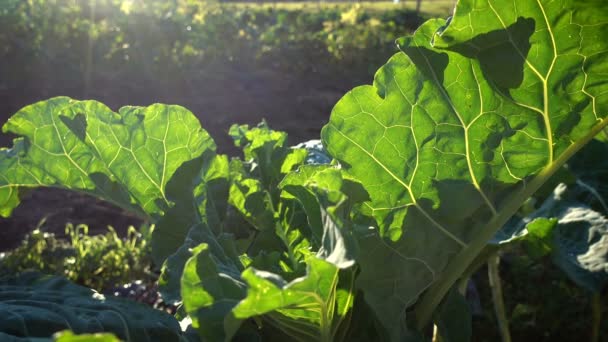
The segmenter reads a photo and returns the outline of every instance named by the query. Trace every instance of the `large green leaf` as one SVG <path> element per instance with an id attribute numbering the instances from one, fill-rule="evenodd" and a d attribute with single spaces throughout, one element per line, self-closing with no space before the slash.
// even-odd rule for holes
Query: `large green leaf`
<path id="1" fill-rule="evenodd" d="M 291 171 L 304 162 L 307 155 L 307 150 L 303 148 L 292 148 L 287 145 L 287 135 L 285 132 L 275 131 L 269 128 L 265 122 L 261 122 L 257 127 L 250 128 L 246 125 L 233 125 L 230 129 L 230 134 L 233 138 L 237 147 L 242 147 L 244 156 L 244 160 L 248 163 L 248 173 L 259 180 L 264 188 L 273 194 L 273 198 L 276 198 L 276 187 L 286 173 Z"/>
<path id="2" fill-rule="evenodd" d="M 194 191 L 199 207 L 199 212 L 205 214 L 206 222 L 214 233 L 219 234 L 224 231 L 224 222 L 227 216 L 230 181 L 229 161 L 227 156 L 223 155 L 217 155 L 209 165 L 203 176 L 204 182 L 198 184 L 198 186 Z"/>
<path id="3" fill-rule="evenodd" d="M 82 334 L 76 335 L 69 331 L 58 333 L 55 337 L 54 341 L 57 342 L 119 342 L 121 341 L 112 334 L 106 333 Z"/>
<path id="4" fill-rule="evenodd" d="M 233 174 L 230 189 L 229 201 L 231 205 L 235 207 L 252 226 L 261 231 L 274 229 L 278 219 L 275 212 L 273 201 L 269 192 L 265 190 L 260 180 L 255 178 L 247 178 L 240 174 Z"/>
<path id="5" fill-rule="evenodd" d="M 350 271 L 341 272 L 337 266 L 331 263 L 312 256 L 307 262 L 308 266 L 306 276 L 288 283 L 278 275 L 271 273 L 250 268 L 244 271 L 242 276 L 248 285 L 247 296 L 234 308 L 233 312 L 236 317 L 242 319 L 264 315 L 264 318 L 283 331 L 294 340 L 303 341 L 334 341 L 335 335 L 340 324 L 347 316 L 354 302 L 354 274 Z"/>
<path id="6" fill-rule="evenodd" d="M 419 328 L 428 323 L 432 311 L 485 244 L 534 191 L 538 189 L 564 162 L 608 123 L 608 84 L 605 77 L 608 66 L 608 8 L 600 1 L 460 0 L 451 21 L 431 20 L 422 25 L 412 37 L 399 40 L 401 52 L 392 57 L 376 74 L 373 86 L 358 86 L 340 100 L 332 111 L 330 122 L 323 128 L 322 139 L 329 152 L 349 172 L 362 182 L 371 197 L 369 207 L 380 228 L 362 240 L 361 273 L 357 283 L 395 341 L 404 335 L 406 310 L 427 290 L 417 309 Z"/>
<path id="7" fill-rule="evenodd" d="M 229 259 L 221 245 L 208 227 L 203 222 L 192 226 L 183 242 L 182 246 L 164 261 L 161 271 L 161 275 L 158 281 L 160 290 L 165 301 L 170 302 L 179 302 L 182 300 L 181 293 L 181 281 L 186 263 L 193 255 L 197 246 L 204 243 L 209 253 L 219 262 L 223 263 L 238 270 L 239 264 L 233 262 Z"/>
<path id="8" fill-rule="evenodd" d="M 8 216 L 19 201 L 18 194 L 21 189 L 45 186 L 81 191 L 116 204 L 149 220 L 157 223 L 153 243 L 157 261 L 161 261 L 177 249 L 182 243 L 190 226 L 204 219 L 206 207 L 204 199 L 207 195 L 200 183 L 228 177 L 226 163 L 213 158 L 215 154 L 215 144 L 207 132 L 203 130 L 195 116 L 183 107 L 157 104 L 146 107 L 122 107 L 117 114 L 101 103 L 94 101 L 77 101 L 64 97 L 58 97 L 25 107 L 15 115 L 3 126 L 3 130 L 21 136 L 15 140 L 13 148 L 0 150 L 0 214 Z"/>
<path id="9" fill-rule="evenodd" d="M 353 237 L 353 224 L 351 220 L 351 214 L 353 207 L 369 198 L 360 183 L 355 182 L 339 168 L 326 165 L 304 165 L 295 172 L 288 174 L 279 185 L 284 190 L 283 197 L 293 196 L 298 199 L 306 213 L 313 238 L 313 247 L 317 252 L 317 256 L 344 268 L 352 266 L 358 249 Z"/>
<path id="10" fill-rule="evenodd" d="M 349 203 L 346 194 L 356 194 L 354 182 L 343 180 L 341 171 L 337 168 L 328 168 L 324 166 L 309 166 L 289 175 L 282 185 L 307 192 L 313 197 L 310 205 L 318 210 L 306 212 L 318 220 L 318 240 L 311 246 L 301 232 L 307 229 L 305 220 L 294 219 L 298 205 L 294 197 L 284 194 L 276 205 L 280 211 L 276 212 L 270 200 L 266 210 L 274 219 L 258 234 L 275 233 L 281 243 L 268 250 L 274 252 L 240 256 L 241 260 L 248 268 L 239 276 L 238 269 L 216 246 L 207 244 L 210 240 L 193 229 L 187 238 L 186 244 L 167 260 L 160 282 L 173 300 L 178 287 L 173 280 L 181 273 L 181 294 L 186 312 L 190 314 L 193 324 L 204 338 L 217 340 L 226 339 L 244 331 L 237 330 L 242 320 L 256 316 L 295 339 L 304 340 L 318 339 L 329 340 L 337 338 L 340 329 L 346 329 L 354 299 L 354 270 L 348 269 L 354 264 L 352 240 L 348 230 L 344 228 L 344 203 Z M 256 219 L 260 214 L 232 198 L 232 202 L 243 215 L 257 227 L 262 227 Z M 258 190 L 251 193 L 263 193 L 268 199 L 271 195 L 257 178 L 249 178 Z M 241 171 L 233 175 L 233 182 L 240 182 L 246 172 L 239 168 L 234 168 Z M 239 197 L 246 200 L 252 195 L 244 190 Z M 196 241 L 207 243 L 189 250 Z M 297 269 L 299 265 L 306 266 L 305 272 Z M 189 257 L 188 263 L 183 267 L 183 259 Z M 318 253 L 313 256 L 310 247 Z M 252 268 L 261 266 L 263 270 Z"/>
<path id="11" fill-rule="evenodd" d="M 213 246 L 204 243 L 192 249 L 192 256 L 185 264 L 181 281 L 181 294 L 185 310 L 192 320 L 193 327 L 197 329 L 201 337 L 207 340 L 214 341 L 230 340 L 237 331 L 241 323 L 231 311 L 245 296 L 245 285 L 241 279 L 239 270 L 234 265 L 219 258 L 213 253 Z"/>
<path id="12" fill-rule="evenodd" d="M 190 112 L 180 106 L 154 105 L 147 107 L 123 107 L 117 114 L 97 101 L 76 101 L 63 96 L 27 106 L 9 119 L 2 130 L 24 137 L 17 140 L 13 149 L 2 151 L 1 165 L 2 169 L 2 202 L 3 214 L 8 214 L 15 204 L 14 195 L 22 187 L 52 186 L 87 192 L 130 209 L 135 205 L 148 215 L 162 215 L 172 204 L 168 197 L 166 187 L 182 163 L 196 158 L 208 150 L 216 150 L 213 141 Z"/>
<path id="13" fill-rule="evenodd" d="M 323 233 L 323 224 L 321 214 L 321 208 L 318 199 L 307 185 L 314 181 L 314 177 L 322 171 L 331 168 L 327 165 L 315 166 L 306 165 L 301 167 L 295 172 L 288 174 L 279 185 L 286 193 L 282 193 L 284 197 L 288 197 L 287 194 L 298 199 L 306 212 L 308 221 L 314 242 L 320 243 Z"/>
<path id="14" fill-rule="evenodd" d="M 179 341 L 181 334 L 179 323 L 170 315 L 139 303 L 117 298 L 107 298 L 90 289 L 74 284 L 61 277 L 42 275 L 38 273 L 26 273 L 20 276 L 0 279 L 0 337 L 49 337 L 59 331 L 69 329 L 76 333 L 111 332 L 124 341 Z"/>
<path id="15" fill-rule="evenodd" d="M 304 258 L 309 253 L 311 237 L 305 215 L 298 202 L 291 197 L 280 197 L 281 191 L 277 186 L 284 176 L 305 162 L 307 150 L 300 148 L 292 148 L 286 145 L 287 133 L 272 130 L 263 122 L 253 129 L 245 125 L 231 127 L 230 132 L 237 146 L 242 148 L 245 161 L 234 159 L 230 163 L 231 181 L 229 203 L 257 230 L 249 242 L 245 252 L 254 258 L 254 263 L 260 264 L 260 257 L 264 259 L 271 254 L 265 254 L 263 250 L 283 252 L 279 264 L 282 276 L 292 279 L 303 274 L 305 269 Z"/>
<path id="16" fill-rule="evenodd" d="M 45 338 L 39 338 L 17 337 L 0 332 L 0 340 L 8 342 L 122 342 L 114 334 L 108 333 L 79 334 L 74 335 L 71 331 L 67 330 L 55 334 L 51 337 Z"/>
<path id="17" fill-rule="evenodd" d="M 228 192 L 228 162 L 226 156 L 220 155 L 210 158 L 210 154 L 205 154 L 200 157 L 183 163 L 167 186 L 168 197 L 175 202 L 174 206 L 167 210 L 162 217 L 158 219 L 152 239 L 152 248 L 155 261 L 160 264 L 173 253 L 189 244 L 183 241 L 193 228 L 200 231 L 205 237 L 205 241 L 198 241 L 191 248 L 202 242 L 216 244 L 213 232 L 220 234 L 223 229 L 223 221 L 226 211 Z"/>

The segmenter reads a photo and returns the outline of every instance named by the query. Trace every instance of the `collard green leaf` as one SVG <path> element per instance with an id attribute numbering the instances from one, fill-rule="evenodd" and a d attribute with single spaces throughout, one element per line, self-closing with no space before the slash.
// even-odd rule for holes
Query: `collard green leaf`
<path id="1" fill-rule="evenodd" d="M 204 162 L 201 157 L 184 163 L 170 184 L 168 195 L 171 199 L 175 201 L 175 205 L 167 210 L 157 221 L 155 230 L 153 234 L 151 243 L 154 259 L 157 264 L 161 264 L 165 259 L 183 245 L 185 236 L 190 228 L 202 222 L 203 218 L 196 205 L 196 199 L 193 191 L 201 179 L 197 178 L 188 177 L 188 174 L 198 174 L 203 167 Z"/>
<path id="2" fill-rule="evenodd" d="M 281 222 L 275 227 L 275 234 L 282 242 L 284 249 L 282 267 L 284 271 L 282 274 L 286 279 L 292 279 L 303 274 L 305 270 L 305 260 L 311 253 L 312 245 L 308 234 L 307 219 L 299 204 L 296 200 L 282 200 L 280 206 L 280 211 L 279 215 Z"/>
<path id="3" fill-rule="evenodd" d="M 280 184 L 281 189 L 299 200 L 307 214 L 308 222 L 313 234 L 314 248 L 317 252 L 317 256 L 335 264 L 339 267 L 344 268 L 352 266 L 357 252 L 357 245 L 353 236 L 353 229 L 350 215 L 353 206 L 368 199 L 367 195 L 360 184 L 350 179 L 338 168 L 327 165 L 306 165 L 301 167 L 295 172 L 288 174 Z"/>
<path id="4" fill-rule="evenodd" d="M 53 335 L 53 337 L 43 338 L 35 338 L 17 337 L 6 334 L 0 332 L 0 340 L 8 342 L 90 342 L 122 342 L 114 334 L 108 333 L 79 334 L 73 334 L 71 331 L 67 330 L 65 331 L 59 332 Z"/>
<path id="5" fill-rule="evenodd" d="M 333 110 L 330 121 L 322 130 L 322 139 L 329 152 L 350 173 L 363 183 L 371 198 L 368 205 L 380 227 L 363 242 L 359 285 L 395 341 L 403 335 L 406 308 L 416 302 L 419 295 L 432 285 L 418 307 L 419 328 L 426 324 L 438 302 L 492 236 L 539 186 L 546 180 L 575 152 L 608 123 L 608 84 L 603 72 L 608 66 L 608 8 L 599 1 L 546 1 L 508 0 L 472 1 L 460 0 L 451 21 L 431 20 L 422 25 L 412 37 L 399 40 L 401 52 L 392 57 L 376 74 L 373 86 L 358 86 L 340 100 Z M 378 285 L 377 279 L 382 279 L 387 285 Z"/>
<path id="6" fill-rule="evenodd" d="M 558 223 L 553 232 L 553 243 L 552 260 L 559 267 L 576 283 L 590 292 L 600 292 L 608 283 L 608 219 L 599 213 L 585 206 L 573 206 L 564 209 L 558 216 Z"/>
<path id="7" fill-rule="evenodd" d="M 230 173 L 228 157 L 224 155 L 217 155 L 209 165 L 203 176 L 204 182 L 201 182 L 194 191 L 199 208 L 199 213 L 204 213 L 206 222 L 213 232 L 218 235 L 224 231 L 224 224 L 227 216 L 228 206 L 228 200 L 230 184 Z"/>
<path id="8" fill-rule="evenodd" d="M 554 218 L 537 218 L 526 225 L 526 230 L 528 233 L 525 239 L 526 251 L 534 258 L 538 258 L 551 253 L 553 246 L 552 241 L 553 231 L 558 222 L 558 220 Z"/>
<path id="9" fill-rule="evenodd" d="M 281 264 L 281 253 L 276 251 L 270 252 L 262 251 L 253 258 L 250 258 L 248 255 L 244 254 L 240 256 L 242 263 L 245 268 L 251 267 L 260 270 L 278 274 L 282 273 Z"/>
<path id="10" fill-rule="evenodd" d="M 355 244 L 350 232 L 344 223 L 349 222 L 350 208 L 345 207 L 361 201 L 360 192 L 355 191 L 356 187 L 355 182 L 343 179 L 343 174 L 338 168 L 321 165 L 317 166 L 302 166 L 295 172 L 288 174 L 280 185 L 284 192 L 281 198 L 281 203 L 293 202 L 293 197 L 298 199 L 306 212 L 313 233 L 312 248 L 317 251 L 316 256 L 309 255 L 307 259 L 307 271 L 305 276 L 295 279 L 289 283 L 278 274 L 249 268 L 241 275 L 249 285 L 247 297 L 234 309 L 235 316 L 243 318 L 259 316 L 297 340 L 341 340 L 345 336 L 350 318 L 354 297 L 354 271 L 347 268 L 354 265 Z M 297 226 L 292 221 L 281 226 Z M 354 195 L 352 201 L 345 193 Z M 292 239 L 283 237 L 286 242 Z M 298 247 L 287 250 L 299 250 Z M 329 291 L 336 291 L 331 296 Z"/>
<path id="11" fill-rule="evenodd" d="M 272 195 L 274 200 L 276 197 L 276 187 L 285 174 L 293 170 L 303 163 L 307 155 L 306 149 L 300 148 L 291 148 L 286 145 L 287 139 L 287 134 L 283 132 L 275 131 L 269 128 L 265 122 L 261 122 L 257 127 L 250 128 L 246 125 L 233 125 L 229 133 L 233 138 L 237 147 L 243 147 L 244 161 L 248 164 L 247 171 L 251 177 L 258 179 L 261 183 L 264 189 L 268 190 Z"/>
<path id="12" fill-rule="evenodd" d="M 604 157 L 608 152 L 608 143 L 593 139 L 568 161 L 566 165 L 547 182 L 542 188 L 547 188 L 548 195 L 543 191 L 537 192 L 534 197 L 530 198 L 519 211 L 495 236 L 489 243 L 496 244 L 505 244 L 524 239 L 529 240 L 527 235 L 530 231 L 526 227 L 533 219 L 550 217 L 555 214 L 555 205 L 562 205 L 565 200 L 587 205 L 598 212 L 608 215 L 608 205 L 605 199 L 608 195 L 608 189 L 605 185 L 608 173 L 608 163 Z M 541 206 L 535 209 L 533 204 L 543 201 Z"/>
<path id="13" fill-rule="evenodd" d="M 58 97 L 25 107 L 11 118 L 3 127 L 3 131 L 22 136 L 16 140 L 12 149 L 1 149 L 0 157 L 0 213 L 7 216 L 18 203 L 19 189 L 45 186 L 81 191 L 111 202 L 156 223 L 153 245 L 157 261 L 161 261 L 180 246 L 190 226 L 201 221 L 201 213 L 196 210 L 196 200 L 193 192 L 203 179 L 215 154 L 215 144 L 207 132 L 202 129 L 195 116 L 183 107 L 157 104 L 146 107 L 122 107 L 117 114 L 101 103 L 94 101 L 77 101 L 64 97 Z M 160 234 L 162 243 L 157 243 Z"/>
<path id="14" fill-rule="evenodd" d="M 287 193 L 292 196 L 287 196 L 283 194 L 284 197 L 296 197 L 302 205 L 307 215 L 308 222 L 310 227 L 313 239 L 318 243 L 320 242 L 323 234 L 323 226 L 320 203 L 314 193 L 309 189 L 308 185 L 312 178 L 320 172 L 330 167 L 331 166 L 301 166 L 298 170 L 287 175 L 282 181 L 279 186 Z"/>
<path id="15" fill-rule="evenodd" d="M 321 241 L 321 245 L 316 254 L 319 257 L 335 265 L 340 268 L 349 268 L 355 264 L 355 258 L 358 253 L 358 247 L 351 231 L 347 230 L 344 226 L 343 220 L 327 209 L 322 209 L 321 211 L 323 226 L 323 235 Z"/>
<path id="16" fill-rule="evenodd" d="M 235 159 L 230 162 L 231 180 L 229 202 L 257 230 L 248 242 L 245 252 L 255 261 L 264 250 L 281 252 L 281 259 L 278 265 L 282 271 L 278 273 L 287 279 L 292 279 L 303 274 L 305 268 L 304 259 L 309 253 L 311 235 L 307 226 L 306 217 L 298 202 L 291 197 L 280 197 L 281 190 L 277 186 L 285 175 L 304 163 L 307 153 L 306 149 L 293 148 L 286 146 L 287 134 L 272 130 L 263 122 L 256 127 L 250 128 L 246 125 L 232 127 L 230 131 L 236 145 L 243 148 L 245 162 Z"/>
<path id="17" fill-rule="evenodd" d="M 192 319 L 192 326 L 198 330 L 200 336 L 206 340 L 215 341 L 230 340 L 238 329 L 241 323 L 232 312 L 233 307 L 245 297 L 246 286 L 241 279 L 239 270 L 232 264 L 218 259 L 207 244 L 204 243 L 192 249 L 192 256 L 185 264 L 181 281 L 181 293 L 185 310 Z"/>
<path id="18" fill-rule="evenodd" d="M 163 264 L 158 282 L 160 290 L 165 301 L 174 303 L 182 301 L 181 287 L 181 283 L 185 265 L 188 260 L 193 256 L 194 249 L 201 244 L 206 244 L 207 248 L 216 260 L 233 268 L 238 268 L 239 263 L 235 263 L 226 255 L 225 251 L 217 239 L 204 222 L 191 227 L 187 236 L 184 240 L 183 244 L 177 251 L 167 258 Z"/>
<path id="19" fill-rule="evenodd" d="M 182 163 L 198 157 L 208 150 L 214 150 L 215 146 L 211 138 L 200 126 L 192 113 L 179 106 L 154 105 L 147 107 L 124 107 L 117 114 L 97 101 L 75 101 L 63 96 L 27 106 L 9 119 L 2 130 L 24 137 L 15 141 L 15 150 L 3 150 L 2 167 L 2 198 L 11 198 L 15 191 L 22 187 L 53 186 L 82 191 L 113 202 L 129 209 L 135 205 L 146 215 L 162 215 L 172 203 L 167 197 L 167 185 Z M 3 200 L 4 213 L 9 213 L 11 208 L 6 206 Z"/>
<path id="20" fill-rule="evenodd" d="M 349 271 L 340 272 L 340 269 L 331 263 L 312 256 L 307 262 L 307 275 L 288 283 L 278 275 L 250 268 L 244 271 L 242 276 L 248 285 L 247 297 L 236 306 L 233 311 L 237 318 L 242 319 L 264 315 L 263 317 L 296 340 L 303 341 L 333 341 L 337 330 L 341 322 L 347 315 L 354 302 L 353 288 L 354 284 L 353 273 Z"/>
<path id="21" fill-rule="evenodd" d="M 274 253 L 259 252 L 241 256 L 241 262 L 248 267 L 241 276 L 237 273 L 238 269 L 221 260 L 204 244 L 188 252 L 182 249 L 168 260 L 160 281 L 164 283 L 164 275 L 179 274 L 180 259 L 194 252 L 184 269 L 181 284 L 181 294 L 186 311 L 193 317 L 192 325 L 199 330 L 202 337 L 209 339 L 227 339 L 233 335 L 243 319 L 256 316 L 292 337 L 301 340 L 320 339 L 329 340 L 336 337 L 340 326 L 349 319 L 354 296 L 354 270 L 344 270 L 353 265 L 354 259 L 340 223 L 335 221 L 338 209 L 346 200 L 340 189 L 354 187 L 348 182 L 344 182 L 338 168 L 326 174 L 318 173 L 310 183 L 317 190 L 312 192 L 319 216 L 320 228 L 319 241 L 314 247 L 318 252 L 316 257 L 311 254 L 310 245 L 302 232 L 308 228 L 306 218 L 299 213 L 299 205 L 293 197 L 284 196 L 275 204 L 270 199 L 270 194 L 257 178 L 248 178 L 257 190 L 250 193 L 246 190 L 239 193 L 244 200 L 251 198 L 251 194 L 262 193 L 268 198 L 266 210 L 273 218 L 267 228 L 260 231 L 260 235 L 274 233 L 281 245 L 274 245 Z M 235 201 L 235 188 L 248 172 L 233 164 L 232 204 L 253 224 L 259 226 L 259 213 Z M 273 295 L 291 291 L 300 291 L 291 299 L 306 297 L 311 301 L 300 307 L 295 303 L 276 300 Z M 293 279 L 304 272 L 299 270 L 300 265 L 307 267 L 306 274 L 299 278 Z M 247 297 L 243 293 L 245 286 L 242 282 L 247 282 Z M 267 288 L 274 281 L 275 288 Z M 166 282 L 167 287 L 171 288 L 171 282 Z M 264 271 L 252 268 L 260 266 Z M 314 291 L 325 291 L 319 295 Z"/>
<path id="22" fill-rule="evenodd" d="M 120 340 L 112 334 L 107 333 L 85 334 L 80 334 L 76 335 L 69 331 L 61 332 L 56 335 L 54 341 L 57 342 L 120 342 Z"/>
<path id="23" fill-rule="evenodd" d="M 78 334 L 102 332 L 112 333 L 122 340 L 133 341 L 179 341 L 181 334 L 180 326 L 172 316 L 142 304 L 127 300 L 105 297 L 92 290 L 72 283 L 61 277 L 42 275 L 38 273 L 26 273 L 20 276 L 0 279 L 0 335 L 31 338 L 42 337 L 49 337 L 57 332 L 69 329 Z"/>
<path id="24" fill-rule="evenodd" d="M 236 208 L 252 226 L 261 231 L 274 229 L 277 223 L 278 218 L 275 217 L 275 210 L 271 196 L 269 192 L 265 190 L 262 184 L 258 179 L 252 178 L 246 178 L 240 174 L 233 175 L 229 198 L 230 204 Z"/>
<path id="25" fill-rule="evenodd" d="M 255 178 L 243 178 L 242 174 L 233 174 L 230 192 L 230 202 L 243 216 L 251 225 L 257 229 L 245 252 L 250 253 L 255 257 L 259 252 L 268 251 L 284 251 L 284 256 L 281 268 L 288 273 L 298 273 L 303 270 L 304 262 L 304 257 L 308 252 L 310 244 L 306 235 L 301 232 L 307 230 L 306 219 L 299 208 L 299 204 L 294 199 L 282 199 L 277 202 L 272 200 L 271 193 L 263 188 L 261 182 Z"/>

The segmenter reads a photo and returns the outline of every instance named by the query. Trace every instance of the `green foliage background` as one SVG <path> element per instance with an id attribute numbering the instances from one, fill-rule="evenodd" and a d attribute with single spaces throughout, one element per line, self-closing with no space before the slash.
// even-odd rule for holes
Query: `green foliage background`
<path id="1" fill-rule="evenodd" d="M 148 77 L 153 81 L 175 78 L 212 63 L 219 62 L 245 65 L 262 64 L 283 68 L 287 71 L 309 71 L 313 68 L 321 68 L 315 61 L 324 61 L 333 66 L 341 62 L 341 69 L 351 73 L 356 65 L 372 72 L 395 50 L 394 39 L 415 29 L 422 21 L 415 14 L 404 9 L 370 11 L 363 8 L 325 5 L 288 9 L 251 5 L 220 5 L 212 2 L 188 0 L 171 1 L 73 0 L 33 0 L 23 1 L 7 0 L 0 10 L 0 59 L 4 61 L 0 70 L 5 77 L 5 81 L 24 82 L 35 80 L 40 68 L 47 64 L 58 67 L 57 76 L 68 71 L 65 80 L 77 84 L 87 81 L 74 76 L 82 74 L 89 78 L 97 74 L 119 74 L 124 78 Z M 368 50 L 374 54 L 360 54 Z"/>
<path id="2" fill-rule="evenodd" d="M 30 270 L 36 270 L 44 273 L 63 276 L 77 283 L 91 288 L 101 292 L 110 288 L 137 280 L 153 281 L 151 253 L 149 242 L 151 238 L 152 228 L 147 226 L 142 226 L 138 230 L 133 227 L 129 227 L 126 238 L 119 237 L 114 229 L 109 227 L 108 232 L 102 235 L 89 235 L 87 225 L 66 224 L 66 230 L 67 240 L 56 238 L 54 234 L 45 232 L 37 229 L 27 235 L 19 247 L 7 253 L 0 253 L 0 277 L 18 274 Z"/>

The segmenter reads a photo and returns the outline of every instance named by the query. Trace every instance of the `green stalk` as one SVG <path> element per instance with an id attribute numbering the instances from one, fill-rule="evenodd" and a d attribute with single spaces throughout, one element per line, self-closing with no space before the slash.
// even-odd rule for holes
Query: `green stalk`
<path id="1" fill-rule="evenodd" d="M 511 337 L 509 329 L 509 325 L 504 304 L 501 280 L 499 272 L 500 257 L 497 252 L 488 259 L 488 277 L 492 295 L 492 299 L 499 330 L 503 342 L 511 342 Z"/>
<path id="2" fill-rule="evenodd" d="M 599 342 L 601 322 L 601 296 L 600 292 L 597 292 L 592 295 L 591 301 L 592 315 L 592 329 L 591 342 Z"/>
<path id="3" fill-rule="evenodd" d="M 443 340 L 440 335 L 439 332 L 438 326 L 436 325 L 433 326 L 433 331 L 432 342 L 443 342 Z"/>
<path id="4" fill-rule="evenodd" d="M 416 327 L 420 332 L 427 326 L 434 311 L 447 293 L 483 249 L 487 243 L 506 222 L 514 215 L 524 202 L 531 196 L 573 155 L 577 152 L 599 132 L 608 125 L 608 119 L 603 119 L 583 138 L 576 143 L 568 147 L 552 164 L 547 166 L 528 183 L 524 183 L 519 190 L 511 194 L 506 200 L 498 215 L 494 216 L 466 247 L 453 258 L 439 278 L 423 295 L 415 309 Z"/>

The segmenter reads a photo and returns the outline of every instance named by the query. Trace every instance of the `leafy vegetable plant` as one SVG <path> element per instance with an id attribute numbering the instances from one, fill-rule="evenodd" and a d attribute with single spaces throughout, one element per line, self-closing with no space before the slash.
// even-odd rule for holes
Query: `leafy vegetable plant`
<path id="1" fill-rule="evenodd" d="M 4 340 L 17 341 L 48 337 L 61 330 L 68 329 L 80 334 L 107 331 L 112 333 L 124 341 L 180 341 L 182 333 L 178 323 L 173 317 L 163 312 L 151 309 L 145 305 L 117 298 L 107 298 L 93 290 L 72 283 L 61 277 L 44 275 L 34 272 L 30 272 L 17 276 L 0 278 L 0 337 Z M 58 337 L 59 341 L 71 341 L 67 337 Z M 112 341 L 111 336 L 106 336 L 106 341 Z"/>
<path id="2" fill-rule="evenodd" d="M 333 162 L 320 165 L 306 165 L 307 150 L 286 147 L 286 135 L 262 125 L 257 127 L 235 126 L 229 132 L 243 152 L 243 160 L 215 154 L 215 144 L 189 111 L 179 106 L 124 107 L 117 114 L 98 102 L 55 98 L 23 108 L 3 128 L 19 136 L 12 149 L 0 150 L 0 213 L 7 216 L 19 201 L 19 191 L 27 187 L 52 186 L 85 192 L 112 202 L 156 224 L 152 242 L 154 259 L 164 263 L 160 282 L 166 298 L 183 304 L 178 317 L 193 327 L 204 340 L 225 340 L 247 338 L 337 341 L 363 337 L 368 340 L 424 340 L 432 320 L 445 340 L 467 340 L 471 330 L 459 328 L 458 319 L 467 313 L 465 302 L 453 288 L 494 235 L 561 166 L 606 126 L 607 97 L 608 9 L 599 1 L 459 1 L 451 19 L 426 21 L 413 36 L 398 40 L 400 50 L 377 73 L 373 85 L 357 87 L 338 102 L 320 136 Z"/>
<path id="3" fill-rule="evenodd" d="M 416 302 L 416 319 L 419 330 L 427 324 L 435 307 L 488 241 L 534 192 L 569 158 L 607 124 L 605 90 L 607 85 L 600 72 L 606 65 L 607 46 L 599 28 L 606 25 L 607 10 L 598 2 L 560 1 L 556 2 L 500 1 L 476 2 L 460 1 L 450 21 L 432 20 L 422 25 L 413 36 L 398 41 L 402 52 L 394 56 L 376 75 L 374 86 L 357 87 L 336 105 L 329 123 L 322 132 L 323 141 L 332 155 L 369 190 L 371 200 L 367 207 L 379 224 L 378 232 L 362 242 L 369 253 L 360 256 L 361 273 L 357 282 L 395 340 L 402 336 L 406 309 Z M 385 286 L 378 284 L 377 279 L 386 280 Z M 387 265 L 386 259 L 392 260 L 397 265 Z"/>
<path id="4" fill-rule="evenodd" d="M 54 234 L 41 231 L 43 222 L 40 227 L 27 236 L 19 247 L 7 253 L 0 254 L 0 276 L 7 275 L 12 275 L 29 270 L 36 270 L 50 274 L 62 275 L 75 282 L 102 292 L 120 284 L 127 283 L 134 279 L 151 279 L 152 260 L 150 256 L 151 252 L 149 244 L 153 227 L 142 226 L 138 229 L 129 226 L 126 239 L 120 238 L 112 227 L 105 235 L 90 236 L 86 225 L 66 224 L 66 235 L 70 237 L 68 241 L 56 238 Z"/>
<path id="5" fill-rule="evenodd" d="M 522 244 L 529 255 L 535 259 L 547 256 L 576 284 L 591 294 L 591 301 L 593 316 L 591 340 L 598 341 L 600 333 L 601 311 L 601 292 L 608 282 L 608 225 L 605 187 L 603 183 L 606 176 L 606 163 L 603 158 L 608 149 L 608 144 L 594 139 L 572 158 L 567 163 L 561 171 L 547 184 L 543 188 L 550 189 L 551 185 L 558 183 L 551 192 L 538 191 L 499 232 L 490 242 L 493 248 L 506 251 L 516 244 Z M 500 288 L 500 280 L 497 267 L 488 262 L 489 273 L 495 284 L 496 288 Z M 496 293 L 497 308 L 501 307 L 502 297 Z M 505 309 L 497 310 L 497 316 L 505 316 L 501 311 Z M 503 332 L 508 335 L 508 329 L 504 328 Z M 589 169 L 588 165 L 593 165 L 593 169 Z M 497 255 L 494 262 L 499 260 Z"/>

